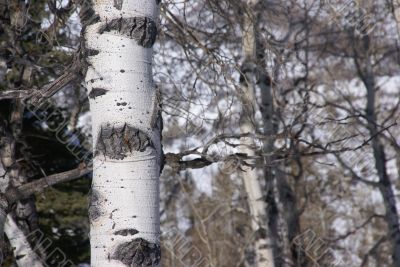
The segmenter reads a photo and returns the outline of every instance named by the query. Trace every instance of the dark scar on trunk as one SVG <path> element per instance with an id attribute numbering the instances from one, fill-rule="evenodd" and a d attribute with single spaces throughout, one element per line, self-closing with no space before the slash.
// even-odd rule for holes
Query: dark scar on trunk
<path id="1" fill-rule="evenodd" d="M 155 0 L 157 5 L 159 5 L 161 1 L 162 0 Z"/>
<path id="2" fill-rule="evenodd" d="M 87 1 L 82 1 L 82 6 L 81 6 L 79 15 L 81 19 L 83 26 L 84 29 L 86 26 L 94 24 L 100 21 L 100 16 L 97 14 L 95 12 L 93 8 L 93 4 L 91 0 Z"/>
<path id="3" fill-rule="evenodd" d="M 86 55 L 89 56 L 94 56 L 99 54 L 100 52 L 99 50 L 95 49 L 86 49 Z"/>
<path id="4" fill-rule="evenodd" d="M 156 39 L 157 33 L 157 27 L 155 22 L 151 19 L 146 17 L 141 17 L 125 18 L 121 18 L 112 20 L 103 24 L 100 28 L 98 32 L 101 34 L 105 32 L 117 31 L 121 34 L 128 36 L 132 39 L 135 39 L 138 44 L 146 48 L 151 48 L 154 44 Z"/>
<path id="5" fill-rule="evenodd" d="M 101 88 L 93 88 L 90 92 L 88 96 L 89 98 L 94 99 L 97 97 L 104 95 L 108 92 L 108 90 Z"/>
<path id="6" fill-rule="evenodd" d="M 24 258 L 26 255 L 24 254 L 20 255 L 18 255 L 14 258 L 17 260 Z"/>
<path id="7" fill-rule="evenodd" d="M 119 230 L 115 232 L 114 231 L 114 235 L 121 235 L 123 236 L 134 235 L 140 232 L 135 229 L 121 229 L 123 230 Z"/>
<path id="8" fill-rule="evenodd" d="M 126 265 L 131 267 L 148 266 L 156 266 L 159 264 L 161 257 L 161 252 L 160 245 L 149 242 L 141 238 L 139 238 L 131 241 L 119 244 L 112 255 L 111 259 L 120 261 Z"/>
<path id="9" fill-rule="evenodd" d="M 121 127 L 106 126 L 102 126 L 96 143 L 96 150 L 95 155 L 99 154 L 99 153 L 112 159 L 121 159 L 125 158 L 127 154 L 133 151 L 138 151 L 142 152 L 146 150 L 147 147 L 154 147 L 152 142 L 149 136 L 140 130 L 126 124 Z"/>
<path id="10" fill-rule="evenodd" d="M 100 194 L 97 190 L 93 189 L 92 189 L 90 193 L 89 200 L 89 207 L 88 211 L 90 222 L 96 221 L 101 215 L 101 212 L 99 207 L 101 203 L 101 198 Z"/>
<path id="11" fill-rule="evenodd" d="M 123 1 L 124 0 L 114 0 L 114 7 L 119 10 L 121 10 L 122 9 Z"/>

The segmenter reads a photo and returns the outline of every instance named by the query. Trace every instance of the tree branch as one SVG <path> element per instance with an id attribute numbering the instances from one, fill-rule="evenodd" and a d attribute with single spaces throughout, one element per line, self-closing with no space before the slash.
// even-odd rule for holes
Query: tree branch
<path id="1" fill-rule="evenodd" d="M 92 168 L 85 165 L 81 164 L 78 168 L 68 171 L 48 176 L 42 178 L 20 186 L 8 189 L 5 194 L 6 198 L 10 205 L 14 203 L 19 200 L 25 199 L 34 194 L 43 192 L 47 188 L 56 184 L 71 181 L 79 178 L 91 172 Z"/>
<path id="2" fill-rule="evenodd" d="M 59 91 L 72 82 L 77 80 L 82 77 L 82 71 L 84 65 L 80 58 L 80 50 L 75 54 L 73 62 L 64 74 L 59 77 L 53 81 L 47 84 L 40 89 L 36 89 L 6 90 L 0 92 L 0 100 L 11 99 L 27 99 L 28 102 L 34 105 L 38 105 L 42 101 L 52 96 Z"/>

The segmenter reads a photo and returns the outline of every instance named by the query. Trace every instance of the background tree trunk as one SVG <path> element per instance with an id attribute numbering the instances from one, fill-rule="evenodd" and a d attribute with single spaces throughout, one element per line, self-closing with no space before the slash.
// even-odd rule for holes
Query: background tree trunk
<path id="1" fill-rule="evenodd" d="M 388 226 L 388 237 L 392 245 L 392 258 L 395 266 L 400 266 L 400 233 L 399 216 L 396 205 L 396 197 L 393 189 L 393 185 L 387 170 L 387 159 L 384 147 L 381 140 L 379 125 L 380 125 L 377 119 L 377 113 L 375 108 L 376 102 L 376 79 L 374 74 L 370 56 L 365 49 L 365 59 L 361 60 L 355 57 L 356 64 L 361 81 L 362 80 L 367 92 L 366 96 L 367 100 L 365 112 L 367 121 L 367 125 L 370 136 L 372 138 L 371 143 L 377 174 L 379 178 L 378 187 L 381 193 L 385 207 L 385 219 Z M 363 44 L 368 47 L 370 42 L 369 36 L 363 36 Z"/>
<path id="2" fill-rule="evenodd" d="M 5 232 L 10 243 L 13 248 L 13 252 L 18 266 L 23 267 L 27 266 L 34 267 L 40 267 L 44 266 L 41 261 L 39 257 L 32 249 L 24 233 L 18 226 L 16 222 L 10 213 L 7 217 L 5 225 Z"/>
<path id="3" fill-rule="evenodd" d="M 18 213 L 14 211 L 11 212 L 6 215 L 6 210 L 2 207 L 0 211 L 0 233 L 2 237 L 4 232 L 5 233 L 13 249 L 13 253 L 16 260 L 17 265 L 22 267 L 24 266 L 41 267 L 43 265 L 38 255 L 32 249 L 25 235 L 31 231 L 27 224 L 22 224 L 23 231 L 18 225 L 14 218 Z M 3 138 L 0 142 L 0 146 L 4 149 L 0 149 L 0 155 L 2 159 L 0 163 L 0 175 L 2 176 L 0 186 L 0 191 L 3 195 L 9 188 L 11 181 L 10 177 L 12 170 L 8 174 L 3 166 L 3 163 L 7 164 L 13 161 L 13 154 L 14 142 L 10 135 L 5 135 L 9 137 L 4 138 L 4 133 L 6 133 L 5 124 L 1 129 Z M 18 201 L 16 204 L 18 210 L 18 205 L 22 202 Z M 4 247 L 1 247 L 2 252 Z M 40 245 L 37 246 L 41 249 Z M 1 255 L 2 258 L 5 255 Z"/>
<path id="4" fill-rule="evenodd" d="M 267 208 L 261 182 L 261 172 L 257 168 L 250 166 L 244 166 L 242 174 L 249 207 L 252 218 L 252 226 L 253 230 L 256 234 L 255 246 L 256 258 L 255 266 L 274 266 L 271 238 L 268 223 Z M 242 28 L 243 36 L 242 50 L 244 55 L 244 62 L 241 68 L 241 90 L 242 111 L 240 121 L 240 127 L 241 133 L 256 134 L 255 112 L 257 107 L 255 95 L 255 90 L 254 77 L 255 73 L 254 63 L 256 52 L 256 23 L 254 14 L 252 12 L 252 8 L 249 8 L 245 14 Z M 256 155 L 255 151 L 256 147 L 253 136 L 243 138 L 242 145 L 242 152 L 247 154 L 247 156 L 252 157 Z M 252 7 L 254 1 L 248 1 L 249 7 Z"/>

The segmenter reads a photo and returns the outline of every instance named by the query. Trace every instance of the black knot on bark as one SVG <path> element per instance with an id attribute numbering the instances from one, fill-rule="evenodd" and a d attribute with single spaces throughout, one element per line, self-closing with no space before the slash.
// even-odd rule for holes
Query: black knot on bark
<path id="1" fill-rule="evenodd" d="M 122 159 L 126 157 L 130 152 L 137 151 L 144 152 L 147 147 L 154 147 L 150 137 L 145 133 L 138 129 L 126 124 L 122 127 L 106 126 L 102 126 L 97 140 L 96 147 L 96 154 L 100 154 L 99 153 L 112 159 Z"/>
<path id="2" fill-rule="evenodd" d="M 137 44 L 146 48 L 151 48 L 154 44 L 156 39 L 157 33 L 157 26 L 155 22 L 150 18 L 146 17 L 141 17 L 125 18 L 121 18 L 115 19 L 105 23 L 100 27 L 99 32 L 101 34 L 105 32 L 116 31 L 121 34 L 129 37 L 136 40 Z"/>
<path id="3" fill-rule="evenodd" d="M 120 261 L 126 265 L 132 267 L 152 266 L 156 266 L 159 264 L 161 257 L 161 250 L 160 245 L 153 243 L 147 241 L 141 238 L 137 238 L 129 242 L 125 242 L 120 244 L 116 247 L 115 251 L 111 258 L 111 259 Z"/>

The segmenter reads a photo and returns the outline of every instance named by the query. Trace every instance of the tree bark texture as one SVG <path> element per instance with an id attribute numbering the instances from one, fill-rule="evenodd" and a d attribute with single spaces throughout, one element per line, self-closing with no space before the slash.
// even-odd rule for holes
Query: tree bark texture
<path id="1" fill-rule="evenodd" d="M 152 49 L 157 33 L 156 21 L 158 17 L 158 1 L 154 0 L 103 0 L 99 0 L 82 10 L 85 26 L 83 30 L 85 41 L 83 52 L 87 59 L 87 69 L 85 81 L 88 89 L 92 116 L 92 129 L 94 153 L 92 190 L 90 200 L 89 214 L 91 225 L 90 235 L 91 243 L 91 266 L 95 267 L 116 266 L 159 266 L 161 258 L 159 240 L 160 232 L 159 209 L 159 176 L 163 163 L 161 140 L 162 122 L 160 108 L 160 94 L 153 83 L 152 74 Z"/>

